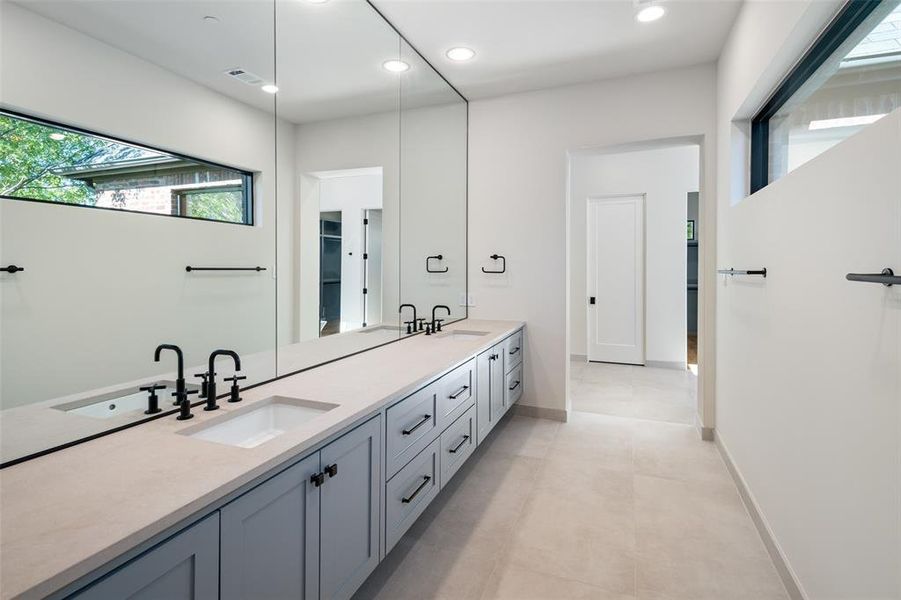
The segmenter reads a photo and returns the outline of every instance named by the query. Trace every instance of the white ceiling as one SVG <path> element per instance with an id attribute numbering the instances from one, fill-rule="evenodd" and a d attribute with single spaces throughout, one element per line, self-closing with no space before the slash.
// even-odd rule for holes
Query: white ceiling
<path id="1" fill-rule="evenodd" d="M 668 14 L 653 23 L 638 23 L 634 18 L 635 6 L 632 0 L 373 0 L 375 4 L 409 41 L 468 98 L 473 99 L 704 63 L 717 59 L 737 14 L 741 0 L 662 0 Z M 443 54 L 453 46 L 468 46 L 477 52 L 476 58 L 466 63 L 452 63 Z"/>
<path id="2" fill-rule="evenodd" d="M 273 96 L 222 75 L 227 68 L 242 67 L 279 86 L 278 115 L 298 123 L 392 110 L 401 103 L 405 107 L 446 102 L 455 98 L 442 81 L 363 0 L 333 0 L 318 4 L 303 0 L 131 0 L 19 0 L 24 7 L 240 101 L 265 110 L 273 111 Z M 468 98 L 477 98 L 703 63 L 717 58 L 738 10 L 740 0 L 662 0 L 669 10 L 660 22 L 637 24 L 633 0 L 374 0 L 376 5 L 420 52 Z M 463 45 L 476 49 L 476 58 L 464 64 L 453 63 L 443 56 L 448 47 Z M 401 57 L 413 67 L 400 76 L 381 69 L 383 60 Z M 277 53 L 274 46 L 273 8 L 277 8 Z M 204 21 L 206 15 L 218 17 L 218 23 Z"/>

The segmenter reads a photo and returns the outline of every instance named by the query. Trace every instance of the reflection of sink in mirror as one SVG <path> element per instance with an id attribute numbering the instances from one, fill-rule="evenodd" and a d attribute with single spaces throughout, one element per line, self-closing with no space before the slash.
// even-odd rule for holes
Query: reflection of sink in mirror
<path id="1" fill-rule="evenodd" d="M 464 339 L 475 339 L 487 335 L 488 332 L 482 331 L 460 330 L 452 330 L 454 331 L 445 332 L 437 335 L 437 337 L 441 338 Z"/>
<path id="2" fill-rule="evenodd" d="M 118 417 L 131 413 L 142 414 L 148 408 L 148 392 L 139 390 L 135 386 L 101 395 L 54 406 L 53 408 L 72 414 L 94 418 L 103 419 Z M 171 381 L 160 381 L 166 387 L 157 391 L 159 406 L 165 410 L 169 409 L 169 395 L 176 385 Z M 188 389 L 194 389 L 198 386 L 188 385 Z"/>
<path id="3" fill-rule="evenodd" d="M 180 434 L 197 439 L 244 448 L 253 448 L 273 439 L 291 429 L 297 428 L 326 412 L 338 406 L 334 404 L 276 396 L 259 402 L 243 410 L 216 421 L 179 432 Z"/>
<path id="4" fill-rule="evenodd" d="M 399 326 L 389 325 L 379 325 L 377 326 L 367 327 L 359 330 L 359 333 L 370 333 L 384 331 L 399 332 L 401 328 Z"/>

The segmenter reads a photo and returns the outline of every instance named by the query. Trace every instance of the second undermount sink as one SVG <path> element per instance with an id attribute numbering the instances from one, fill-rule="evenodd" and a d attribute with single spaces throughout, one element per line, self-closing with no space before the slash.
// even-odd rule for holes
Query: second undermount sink
<path id="1" fill-rule="evenodd" d="M 461 340 L 466 339 L 476 339 L 488 334 L 488 332 L 483 331 L 461 330 L 453 330 L 438 334 L 437 337 L 442 338 L 448 338 Z"/>
<path id="2" fill-rule="evenodd" d="M 258 402 L 210 422 L 180 431 L 179 434 L 197 439 L 244 448 L 254 448 L 290 430 L 305 424 L 339 405 L 279 396 L 275 396 Z"/>

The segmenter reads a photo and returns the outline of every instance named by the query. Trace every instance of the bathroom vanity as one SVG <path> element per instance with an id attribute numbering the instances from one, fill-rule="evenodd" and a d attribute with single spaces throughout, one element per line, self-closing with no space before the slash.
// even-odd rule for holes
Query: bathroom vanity
<path id="1" fill-rule="evenodd" d="M 176 598 L 350 598 L 523 393 L 523 322 L 464 320 L 435 335 L 420 335 L 243 391 L 244 400 L 208 414 L 198 408 L 192 421 L 163 418 L 4 469 L 0 472 L 2 597 L 123 598 L 137 596 Z"/>

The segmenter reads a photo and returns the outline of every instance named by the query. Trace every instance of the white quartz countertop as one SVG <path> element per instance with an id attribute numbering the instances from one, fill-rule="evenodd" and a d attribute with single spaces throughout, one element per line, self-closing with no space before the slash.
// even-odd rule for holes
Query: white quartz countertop
<path id="1" fill-rule="evenodd" d="M 463 320 L 444 329 L 488 332 L 485 336 L 461 338 L 420 335 L 349 357 L 243 392 L 244 402 L 231 405 L 220 399 L 221 410 L 207 412 L 196 406 L 191 421 L 178 421 L 172 415 L 7 468 L 0 471 L 0 598 L 47 596 L 84 576 L 125 552 L 187 518 L 289 459 L 301 456 L 323 440 L 421 386 L 523 326 L 519 321 Z M 176 434 L 180 431 L 220 417 L 225 413 L 277 395 L 331 403 L 338 407 L 255 448 L 237 448 Z"/>

